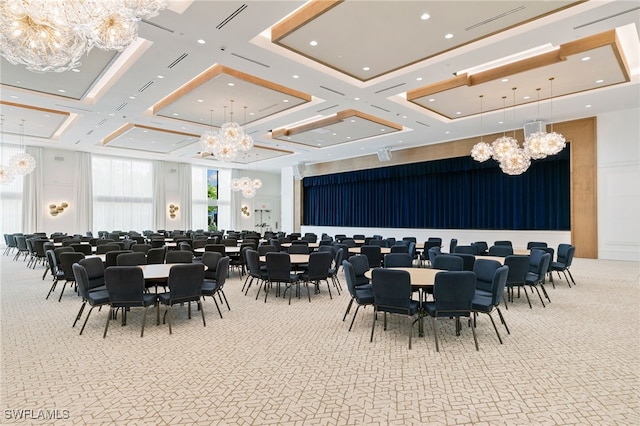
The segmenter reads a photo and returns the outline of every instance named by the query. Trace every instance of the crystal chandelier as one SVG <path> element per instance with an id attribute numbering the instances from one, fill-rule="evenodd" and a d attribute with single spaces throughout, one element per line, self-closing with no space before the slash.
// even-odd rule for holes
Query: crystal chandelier
<path id="1" fill-rule="evenodd" d="M 486 161 L 491 157 L 493 152 L 491 146 L 487 143 L 483 141 L 483 95 L 480 95 L 480 109 L 481 135 L 480 142 L 474 145 L 471 151 L 471 155 L 474 160 L 480 162 Z"/>
<path id="2" fill-rule="evenodd" d="M 29 154 L 25 152 L 21 152 L 12 156 L 9 160 L 9 164 L 13 171 L 17 175 L 27 175 L 31 173 L 35 170 L 36 166 L 36 162 L 34 158 Z M 24 148 L 24 121 L 23 119 L 20 125 L 21 129 L 20 138 L 20 145 L 23 150 Z"/>
<path id="3" fill-rule="evenodd" d="M 553 131 L 553 83 L 554 77 L 549 78 L 550 84 L 550 103 L 551 125 L 551 132 L 545 135 L 542 149 L 547 156 L 555 155 L 559 153 L 564 149 L 566 145 L 566 141 L 563 135 L 560 134 Z"/>
<path id="4" fill-rule="evenodd" d="M 101 49 L 121 51 L 138 38 L 138 23 L 140 19 L 153 17 L 168 6 L 169 0 L 22 0 L 0 2 L 0 52 L 11 64 L 24 64 L 28 70 L 39 72 L 62 72 L 80 66 L 80 59 L 95 46 Z"/>
<path id="5" fill-rule="evenodd" d="M 213 131 L 213 118 L 211 123 L 212 129 L 203 133 L 200 139 L 200 144 L 203 152 L 209 153 L 218 159 L 225 162 L 229 162 L 235 159 L 239 152 L 246 152 L 253 148 L 254 144 L 253 140 L 238 123 L 233 122 L 233 99 L 231 102 L 230 121 L 224 123 L 221 127 L 219 132 Z M 245 115 L 245 126 L 246 124 L 246 112 L 247 106 L 244 107 Z M 226 120 L 226 105 L 225 108 L 225 122 Z"/>
<path id="6" fill-rule="evenodd" d="M 245 198 L 253 198 L 255 195 L 258 188 L 259 190 L 262 186 L 262 181 L 256 178 L 252 180 L 251 178 L 245 176 L 240 178 L 232 179 L 231 186 L 232 190 L 236 192 L 240 190 Z"/>

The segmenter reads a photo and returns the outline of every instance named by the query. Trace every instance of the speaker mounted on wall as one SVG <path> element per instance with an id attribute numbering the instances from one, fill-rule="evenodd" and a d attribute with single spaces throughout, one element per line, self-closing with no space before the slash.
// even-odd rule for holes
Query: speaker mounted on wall
<path id="1" fill-rule="evenodd" d="M 386 147 L 382 148 L 380 148 L 377 152 L 378 158 L 380 162 L 384 162 L 390 160 L 392 156 L 390 148 Z"/>

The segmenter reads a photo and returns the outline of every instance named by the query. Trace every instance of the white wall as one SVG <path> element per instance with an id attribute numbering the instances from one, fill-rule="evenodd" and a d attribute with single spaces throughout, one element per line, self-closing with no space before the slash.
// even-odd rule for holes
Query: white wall
<path id="1" fill-rule="evenodd" d="M 294 194 L 294 182 L 293 169 L 289 167 L 281 170 L 281 180 L 280 184 L 281 204 L 282 216 L 279 230 L 289 233 L 294 232 L 294 216 L 295 208 L 294 203 L 295 199 Z"/>
<path id="2" fill-rule="evenodd" d="M 75 223 L 75 217 L 77 206 L 75 200 L 74 186 L 75 174 L 75 152 L 52 149 L 43 149 L 43 162 L 37 166 L 42 167 L 43 175 L 43 205 L 39 207 L 42 209 L 43 217 L 43 229 L 37 231 L 45 232 L 49 235 L 57 231 L 71 233 L 69 234 L 78 233 L 84 235 L 87 229 L 74 229 Z M 66 202 L 70 205 L 64 212 L 54 217 L 49 214 L 48 204 L 59 204 L 62 202 Z"/>
<path id="3" fill-rule="evenodd" d="M 639 121 L 640 109 L 633 109 L 604 114 L 597 117 L 598 211 L 598 244 L 599 258 L 640 261 L 640 126 Z"/>

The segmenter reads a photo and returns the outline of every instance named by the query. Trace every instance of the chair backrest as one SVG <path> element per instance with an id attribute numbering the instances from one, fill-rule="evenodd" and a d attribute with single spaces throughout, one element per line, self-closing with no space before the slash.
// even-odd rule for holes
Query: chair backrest
<path id="1" fill-rule="evenodd" d="M 198 301 L 202 295 L 202 286 L 204 279 L 204 265 L 197 263 L 191 263 L 189 264 L 183 264 L 175 265 L 170 268 L 167 284 L 170 291 L 170 298 L 172 303 L 179 302 Z"/>
<path id="2" fill-rule="evenodd" d="M 524 284 L 526 276 L 529 271 L 529 256 L 517 255 L 510 255 L 506 257 L 505 256 L 504 265 L 509 267 L 508 271 L 507 280 L 507 284 L 517 284 L 515 285 Z"/>
<path id="3" fill-rule="evenodd" d="M 536 249 L 532 249 L 530 253 L 529 258 L 529 273 L 535 275 L 537 281 L 541 281 L 544 277 L 548 269 L 549 264 L 551 255 L 545 251 Z"/>
<path id="4" fill-rule="evenodd" d="M 494 242 L 495 247 L 496 246 L 507 246 L 512 247 L 512 242 L 508 240 L 498 240 Z"/>
<path id="5" fill-rule="evenodd" d="M 509 271 L 509 266 L 500 266 L 494 273 L 491 290 L 492 304 L 497 307 L 502 301 L 504 296 L 504 288 L 505 288 Z"/>
<path id="6" fill-rule="evenodd" d="M 434 298 L 435 302 L 436 316 L 470 316 L 472 301 L 475 294 L 476 278 L 474 273 L 470 271 L 452 271 L 450 272 L 440 272 L 435 275 L 434 286 Z"/>
<path id="7" fill-rule="evenodd" d="M 347 260 L 343 260 L 342 264 L 345 277 L 347 284 L 348 290 L 351 296 L 355 298 L 356 296 L 356 278 L 354 269 L 352 264 Z"/>
<path id="8" fill-rule="evenodd" d="M 535 247 L 547 248 L 547 243 L 545 242 L 541 242 L 531 241 L 527 243 L 527 247 L 526 248 L 530 250 L 531 249 Z"/>
<path id="9" fill-rule="evenodd" d="M 178 249 L 181 251 L 185 251 L 193 253 L 192 248 L 190 243 L 186 241 L 180 241 L 178 244 Z"/>
<path id="10" fill-rule="evenodd" d="M 449 253 L 455 253 L 455 251 L 458 241 L 456 238 L 452 238 L 450 241 L 449 249 Z"/>
<path id="11" fill-rule="evenodd" d="M 72 265 L 80 260 L 85 258 L 85 255 L 83 253 L 71 252 L 60 253 L 60 259 L 59 268 L 64 272 L 65 280 L 69 281 L 73 281 L 75 279 L 73 274 Z"/>
<path id="12" fill-rule="evenodd" d="M 105 255 L 105 267 L 116 266 L 117 266 L 117 258 L 120 254 L 127 253 L 131 253 L 131 251 L 129 250 L 111 250 L 113 251 L 108 251 Z"/>
<path id="13" fill-rule="evenodd" d="M 505 245 L 494 245 L 489 248 L 488 255 L 493 256 L 505 257 L 511 255 L 513 255 L 513 249 L 511 246 Z"/>
<path id="14" fill-rule="evenodd" d="M 437 255 L 432 263 L 432 268 L 449 271 L 463 271 L 464 262 L 462 258 L 458 256 L 454 255 L 444 254 L 440 254 L 442 255 Z"/>
<path id="15" fill-rule="evenodd" d="M 277 252 L 279 251 L 277 247 L 273 245 L 269 244 L 270 245 L 264 245 L 258 246 L 257 251 L 260 257 L 261 256 L 265 256 L 267 253 L 272 252 Z"/>
<path id="16" fill-rule="evenodd" d="M 469 245 L 459 245 L 455 247 L 455 253 L 470 254 L 474 255 L 477 254 L 477 250 L 475 246 Z"/>
<path id="17" fill-rule="evenodd" d="M 489 248 L 487 242 L 483 241 L 479 241 L 472 244 L 475 246 L 476 250 L 476 254 L 483 255 L 487 253 Z"/>
<path id="18" fill-rule="evenodd" d="M 342 238 L 341 244 L 343 244 L 350 248 L 352 247 L 356 247 L 357 246 L 354 239 L 352 238 L 344 238 L 343 240 Z"/>
<path id="19" fill-rule="evenodd" d="M 201 261 L 207 268 L 205 271 L 205 279 L 212 279 L 216 278 L 216 273 L 219 260 L 224 256 L 218 252 L 206 252 L 201 256 Z"/>
<path id="20" fill-rule="evenodd" d="M 75 244 L 71 244 L 70 246 L 74 251 L 82 253 L 86 255 L 88 255 L 92 254 L 92 247 L 87 244 L 83 244 L 77 243 Z"/>
<path id="21" fill-rule="evenodd" d="M 436 242 L 440 247 L 442 244 L 442 238 L 438 237 L 428 237 L 428 240 L 426 241 Z"/>
<path id="22" fill-rule="evenodd" d="M 143 265 L 147 264 L 147 260 L 145 252 L 131 252 L 129 253 L 122 253 L 116 257 L 116 266 L 130 266 Z"/>
<path id="23" fill-rule="evenodd" d="M 354 234 L 352 238 L 355 240 L 365 240 L 366 237 L 365 234 Z"/>
<path id="24" fill-rule="evenodd" d="M 150 249 L 152 248 L 151 245 L 142 243 L 135 243 L 131 248 L 132 251 L 135 252 L 141 252 L 147 254 Z"/>
<path id="25" fill-rule="evenodd" d="M 106 244 L 98 245 L 96 249 L 96 254 L 105 254 L 109 252 L 110 251 L 116 251 L 121 250 L 121 248 L 119 244 L 113 243 L 108 243 Z"/>
<path id="26" fill-rule="evenodd" d="M 377 310 L 402 314 L 409 314 L 411 298 L 411 281 L 409 272 L 400 270 L 395 270 L 380 268 L 372 270 L 372 288 L 374 299 L 374 304 Z"/>
<path id="27" fill-rule="evenodd" d="M 27 248 L 26 237 L 22 235 L 19 235 L 15 237 L 15 238 L 17 245 L 18 250 L 24 251 L 28 249 Z"/>
<path id="28" fill-rule="evenodd" d="M 54 250 L 47 250 L 45 253 L 47 260 L 52 276 L 56 277 L 58 270 L 58 263 L 55 255 Z"/>
<path id="29" fill-rule="evenodd" d="M 147 253 L 147 264 L 161 264 L 165 263 L 165 259 L 167 250 L 166 246 L 156 248 L 151 248 Z"/>
<path id="30" fill-rule="evenodd" d="M 336 250 L 337 252 L 336 248 L 331 245 L 320 245 L 317 250 L 319 252 L 330 252 L 335 259 Z"/>
<path id="31" fill-rule="evenodd" d="M 393 237 L 388 237 L 385 239 L 386 245 L 386 247 L 391 247 L 395 245 L 396 243 L 396 239 Z"/>
<path id="32" fill-rule="evenodd" d="M 343 262 L 345 254 L 345 253 L 344 249 L 338 249 L 335 253 L 334 257 L 334 261 L 332 269 L 330 272 L 333 274 L 337 273 L 340 266 Z"/>
<path id="33" fill-rule="evenodd" d="M 167 264 L 174 263 L 193 263 L 193 254 L 189 251 L 168 251 L 165 257 L 165 261 Z"/>
<path id="34" fill-rule="evenodd" d="M 474 265 L 476 260 L 474 255 L 470 254 L 462 253 L 455 253 L 454 255 L 459 257 L 462 258 L 463 262 L 463 269 L 461 270 L 468 271 L 473 271 Z"/>
<path id="35" fill-rule="evenodd" d="M 567 253 L 564 264 L 565 264 L 566 268 L 568 268 L 571 266 L 573 258 L 574 258 L 576 247 L 572 245 L 571 245 Z"/>
<path id="36" fill-rule="evenodd" d="M 412 242 L 416 243 L 417 241 L 416 237 L 409 236 L 401 238 L 403 241 Z"/>
<path id="37" fill-rule="evenodd" d="M 266 254 L 266 266 L 269 280 L 274 281 L 289 281 L 290 277 L 291 263 L 289 254 L 284 252 L 270 252 Z"/>
<path id="38" fill-rule="evenodd" d="M 35 255 L 38 257 L 45 257 L 45 244 L 49 242 L 48 241 L 47 239 L 37 239 L 32 242 Z"/>
<path id="39" fill-rule="evenodd" d="M 328 252 L 314 252 L 309 255 L 308 270 L 308 276 L 307 274 L 309 280 L 320 280 L 327 279 L 328 277 L 330 267 L 333 260 L 333 256 Z"/>
<path id="40" fill-rule="evenodd" d="M 123 307 L 144 306 L 144 300 L 143 295 L 145 288 L 144 276 L 141 268 L 137 266 L 113 266 L 105 269 L 105 285 L 109 296 L 109 300 L 112 307 Z"/>
<path id="41" fill-rule="evenodd" d="M 441 249 L 439 245 L 432 247 L 428 249 L 427 254 L 432 267 L 434 267 L 433 265 L 435 261 L 435 257 L 442 254 Z"/>
<path id="42" fill-rule="evenodd" d="M 360 254 L 366 256 L 369 262 L 369 265 L 371 268 L 380 267 L 382 258 L 380 246 L 372 245 L 364 245 L 359 249 L 361 249 Z"/>
<path id="43" fill-rule="evenodd" d="M 72 266 L 72 269 L 77 286 L 78 290 L 78 294 L 84 299 L 82 300 L 87 300 L 89 291 L 89 279 L 85 267 L 78 263 L 74 263 Z"/>
<path id="44" fill-rule="evenodd" d="M 399 245 L 396 243 L 397 244 L 391 247 L 390 248 L 390 252 L 393 253 L 404 253 L 408 254 L 409 253 L 409 249 L 408 245 Z"/>
<path id="45" fill-rule="evenodd" d="M 369 240 L 369 245 L 373 245 L 381 247 L 386 247 L 386 241 L 381 239 L 371 239 L 373 240 Z"/>
<path id="46" fill-rule="evenodd" d="M 370 269 L 368 260 L 366 256 L 359 255 L 349 256 L 349 261 L 352 265 L 354 269 L 356 278 L 358 285 L 362 285 L 364 283 L 368 283 L 369 279 L 365 277 L 365 273 Z"/>
<path id="47" fill-rule="evenodd" d="M 63 253 L 71 253 L 76 252 L 70 247 L 59 247 L 54 249 L 54 253 L 57 264 L 60 265 L 60 255 Z"/>
<path id="48" fill-rule="evenodd" d="M 573 246 L 570 244 L 562 243 L 558 245 L 557 254 L 557 262 L 561 263 L 566 265 L 566 261 L 568 256 L 569 249 Z"/>
<path id="49" fill-rule="evenodd" d="M 232 247 L 238 246 L 237 245 L 237 239 L 231 238 L 225 238 L 221 240 L 221 244 L 225 246 Z"/>
<path id="50" fill-rule="evenodd" d="M 384 259 L 384 268 L 401 267 L 411 267 L 413 262 L 412 256 L 408 253 L 393 253 L 385 254 Z"/>
<path id="51" fill-rule="evenodd" d="M 309 254 L 309 249 L 308 245 L 298 244 L 292 244 L 292 245 L 288 247 L 288 253 L 291 254 Z"/>
<path id="52" fill-rule="evenodd" d="M 491 292 L 495 273 L 497 269 L 501 267 L 500 262 L 494 260 L 484 259 L 477 259 L 474 264 L 473 271 L 476 276 L 476 289 L 481 290 L 487 292 Z"/>
<path id="53" fill-rule="evenodd" d="M 257 278 L 261 278 L 260 263 L 259 258 L 260 256 L 257 250 L 248 249 L 245 253 L 245 259 L 248 271 L 251 276 Z M 203 264 L 204 262 L 204 256 L 203 258 Z"/>
<path id="54" fill-rule="evenodd" d="M 88 285 L 87 289 L 90 290 L 104 285 L 105 282 L 104 277 L 105 266 L 101 259 L 97 257 L 90 257 L 79 260 L 78 263 L 83 266 L 87 274 L 88 280 Z"/>
<path id="55" fill-rule="evenodd" d="M 222 288 L 224 285 L 229 272 L 230 258 L 229 256 L 222 256 L 218 261 L 216 268 L 216 282 L 218 288 Z"/>

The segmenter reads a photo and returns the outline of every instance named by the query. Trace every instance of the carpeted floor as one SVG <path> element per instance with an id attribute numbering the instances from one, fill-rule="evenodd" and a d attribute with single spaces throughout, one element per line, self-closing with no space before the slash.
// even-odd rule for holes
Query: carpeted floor
<path id="1" fill-rule="evenodd" d="M 505 344 L 500 346 L 487 316 L 478 317 L 479 352 L 475 351 L 471 330 L 464 325 L 461 336 L 456 338 L 453 321 L 444 320 L 439 330 L 442 350 L 437 354 L 429 319 L 425 323 L 426 337 L 414 335 L 413 349 L 409 351 L 406 319 L 393 318 L 384 332 L 381 320 L 370 343 L 372 308 L 361 309 L 351 332 L 342 318 L 349 299 L 343 277 L 343 293 L 330 299 L 325 287 L 308 302 L 305 292 L 289 306 L 284 298 L 255 299 L 255 286 L 246 297 L 241 292 L 242 283 L 235 273 L 224 288 L 232 310 L 222 307 L 223 319 L 219 317 L 211 298 L 205 302 L 206 328 L 197 314 L 189 321 L 185 308 L 178 308 L 172 336 L 165 325 L 156 326 L 151 310 L 144 337 L 140 338 L 141 310 L 131 311 L 125 328 L 113 321 L 106 339 L 102 338 L 107 310 L 93 312 L 82 337 L 71 326 L 82 301 L 68 288 L 59 303 L 57 299 L 61 286 L 45 301 L 51 278 L 42 281 L 43 266 L 28 270 L 25 263 L 1 256 L 1 424 L 150 425 L 356 425 L 466 424 L 483 425 L 640 425 L 640 269 L 638 263 L 575 259 L 572 270 L 578 286 L 569 288 L 564 280 L 556 280 L 556 288 L 546 286 L 552 302 L 544 309 L 535 295 L 531 310 L 523 297 L 503 311 L 512 335 L 500 329 Z"/>

